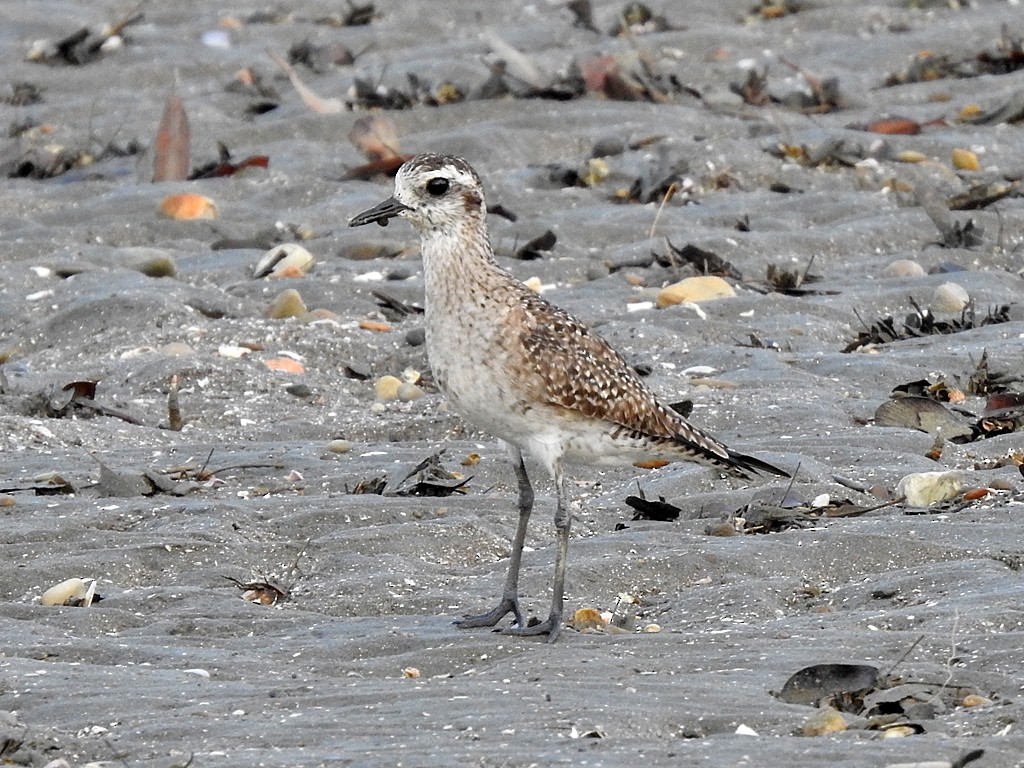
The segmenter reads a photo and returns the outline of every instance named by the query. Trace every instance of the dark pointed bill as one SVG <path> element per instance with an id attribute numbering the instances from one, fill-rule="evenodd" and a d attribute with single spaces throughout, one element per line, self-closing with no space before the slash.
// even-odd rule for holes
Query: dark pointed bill
<path id="1" fill-rule="evenodd" d="M 349 222 L 349 226 L 354 227 L 376 222 L 381 226 L 387 226 L 389 220 L 409 208 L 394 197 L 390 197 L 376 206 L 353 217 Z"/>

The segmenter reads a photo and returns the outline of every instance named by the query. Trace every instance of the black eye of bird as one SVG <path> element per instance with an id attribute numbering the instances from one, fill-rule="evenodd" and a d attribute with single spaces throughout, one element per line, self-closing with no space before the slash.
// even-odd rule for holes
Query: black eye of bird
<path id="1" fill-rule="evenodd" d="M 428 193 L 434 196 L 440 196 L 446 193 L 450 187 L 450 183 L 448 179 L 441 177 L 435 177 L 427 182 L 426 189 Z"/>

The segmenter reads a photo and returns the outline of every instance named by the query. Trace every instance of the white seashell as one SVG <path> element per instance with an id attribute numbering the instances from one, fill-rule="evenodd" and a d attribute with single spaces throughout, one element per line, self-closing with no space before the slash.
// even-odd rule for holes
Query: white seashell
<path id="1" fill-rule="evenodd" d="M 306 274 L 315 261 L 311 253 L 303 247 L 294 243 L 283 243 L 267 251 L 261 258 L 254 269 L 254 278 L 268 277 L 299 276 Z"/>
<path id="2" fill-rule="evenodd" d="M 61 605 L 66 605 L 74 601 L 85 601 L 87 597 L 91 603 L 95 588 L 95 580 L 89 580 L 93 582 L 91 586 L 84 580 L 80 578 L 70 578 L 47 589 L 42 595 L 40 600 L 42 605 L 50 606 Z"/>

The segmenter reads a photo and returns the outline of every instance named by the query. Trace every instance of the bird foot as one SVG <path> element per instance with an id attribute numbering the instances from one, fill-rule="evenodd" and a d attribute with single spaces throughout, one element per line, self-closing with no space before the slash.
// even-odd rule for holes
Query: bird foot
<path id="1" fill-rule="evenodd" d="M 505 616 L 510 613 L 514 614 L 516 626 L 522 627 L 524 623 L 519 606 L 518 597 L 503 597 L 501 601 L 495 608 L 482 614 L 465 616 L 461 619 L 453 622 L 460 629 L 487 627 L 493 627 Z"/>
<path id="2" fill-rule="evenodd" d="M 526 637 L 546 635 L 548 643 L 554 643 L 558 636 L 562 625 L 561 614 L 552 613 L 545 621 L 530 625 L 524 625 L 520 622 L 515 626 L 502 630 L 503 634 L 522 637 Z"/>

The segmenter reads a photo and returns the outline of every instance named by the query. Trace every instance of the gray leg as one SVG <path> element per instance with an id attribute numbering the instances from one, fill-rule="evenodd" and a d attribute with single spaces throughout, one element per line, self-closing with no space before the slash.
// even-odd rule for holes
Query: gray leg
<path id="1" fill-rule="evenodd" d="M 557 504 L 554 522 L 557 539 L 557 545 L 551 609 L 547 620 L 535 625 L 525 626 L 519 621 L 517 627 L 507 630 L 506 633 L 521 636 L 546 635 L 549 643 L 556 640 L 562 625 L 564 591 L 571 520 L 568 497 L 566 491 L 561 460 L 556 460 L 554 466 L 554 475 L 557 497 Z"/>
<path id="2" fill-rule="evenodd" d="M 519 495 L 518 504 L 519 516 L 517 530 L 513 541 L 506 581 L 501 600 L 495 608 L 483 614 L 477 615 L 468 615 L 454 623 L 460 628 L 493 627 L 508 613 L 513 612 L 517 627 L 524 627 L 524 622 L 519 605 L 518 590 L 518 583 L 522 554 L 534 500 L 534 493 L 527 474 L 521 451 L 513 446 L 507 445 L 511 462 L 517 479 Z"/>

